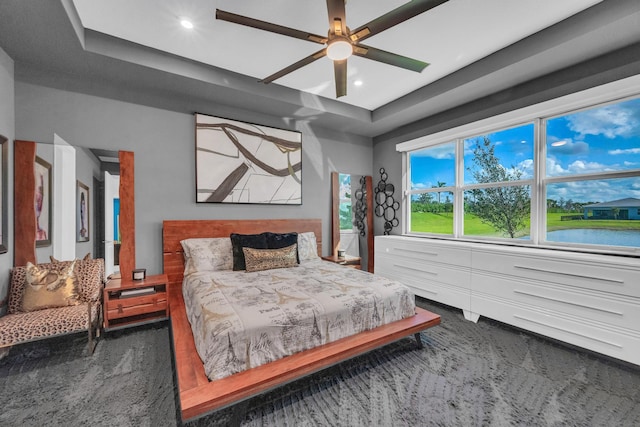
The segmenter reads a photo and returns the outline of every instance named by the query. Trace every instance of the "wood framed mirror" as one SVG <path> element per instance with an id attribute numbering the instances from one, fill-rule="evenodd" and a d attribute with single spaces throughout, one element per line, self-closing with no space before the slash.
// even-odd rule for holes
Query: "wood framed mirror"
<path id="1" fill-rule="evenodd" d="M 358 256 L 363 260 L 362 269 L 370 272 L 374 272 L 373 203 L 373 185 L 371 176 L 365 176 L 332 172 L 331 177 L 332 199 L 332 256 L 337 257 L 339 248 L 345 250 L 347 255 Z M 350 253 L 350 248 L 357 248 L 357 252 Z"/>
<path id="2" fill-rule="evenodd" d="M 14 145 L 14 266 L 26 265 L 27 262 L 38 263 L 46 262 L 50 260 L 38 259 L 36 248 L 36 212 L 34 203 L 36 194 L 36 182 L 34 168 L 38 143 L 31 141 L 23 141 L 15 140 Z M 135 230 L 134 153 L 129 151 L 119 151 L 118 156 L 120 163 L 120 179 L 119 183 L 120 213 L 119 224 L 121 240 L 120 256 L 121 254 L 120 270 L 123 277 L 130 277 L 135 266 Z M 74 188 L 65 190 L 66 201 L 75 199 L 75 178 Z M 55 241 L 56 237 L 61 237 L 54 234 L 50 238 Z M 71 235 L 71 240 L 75 243 L 75 236 Z M 52 161 L 54 170 L 56 165 Z"/>

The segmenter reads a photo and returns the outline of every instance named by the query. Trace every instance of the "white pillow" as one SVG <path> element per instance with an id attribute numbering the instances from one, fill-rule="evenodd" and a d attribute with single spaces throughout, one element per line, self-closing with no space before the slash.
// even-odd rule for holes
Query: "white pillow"
<path id="1" fill-rule="evenodd" d="M 298 254 L 300 262 L 310 260 L 318 259 L 319 257 L 317 251 L 317 244 L 316 237 L 314 232 L 305 232 L 303 233 L 298 233 Z"/>
<path id="2" fill-rule="evenodd" d="M 233 262 L 232 247 L 230 238 L 197 238 L 182 240 L 181 243 L 184 251 L 185 261 L 185 268 L 184 275 L 186 276 L 198 271 L 209 271 L 232 270 L 233 266 Z"/>

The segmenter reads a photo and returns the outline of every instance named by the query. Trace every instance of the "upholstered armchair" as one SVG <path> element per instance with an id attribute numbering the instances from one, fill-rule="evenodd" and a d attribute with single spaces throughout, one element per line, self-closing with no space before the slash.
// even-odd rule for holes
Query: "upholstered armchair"
<path id="1" fill-rule="evenodd" d="M 11 273 L 7 315 L 0 317 L 0 348 L 61 335 L 86 331 L 88 335 L 88 350 L 91 355 L 95 347 L 94 338 L 99 332 L 102 312 L 101 303 L 102 288 L 104 283 L 104 259 L 83 259 L 79 260 L 15 267 Z M 31 290 L 46 287 L 53 289 L 67 286 L 59 280 L 61 278 L 73 282 L 73 298 L 66 298 L 63 306 L 56 306 L 51 302 L 42 303 L 38 307 L 38 299 L 43 299 Z M 58 283 L 49 279 L 50 286 L 34 283 L 34 277 L 51 278 L 57 279 Z M 67 271 L 71 276 L 63 276 Z"/>

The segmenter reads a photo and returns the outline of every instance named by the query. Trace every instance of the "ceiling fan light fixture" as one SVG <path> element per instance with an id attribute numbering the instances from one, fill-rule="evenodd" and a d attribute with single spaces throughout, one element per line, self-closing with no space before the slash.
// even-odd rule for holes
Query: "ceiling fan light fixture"
<path id="1" fill-rule="evenodd" d="M 337 38 L 329 42 L 326 52 L 327 55 L 330 59 L 335 61 L 344 60 L 351 56 L 353 52 L 353 47 L 351 43 L 345 38 Z"/>

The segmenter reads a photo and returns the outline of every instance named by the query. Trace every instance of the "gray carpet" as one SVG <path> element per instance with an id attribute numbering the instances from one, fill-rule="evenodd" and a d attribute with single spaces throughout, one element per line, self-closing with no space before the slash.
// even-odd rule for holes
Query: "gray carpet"
<path id="1" fill-rule="evenodd" d="M 414 339 L 405 339 L 190 423 L 195 426 L 215 425 L 340 426 L 499 426 L 523 425 L 544 426 L 640 426 L 640 368 L 582 351 L 484 319 L 477 324 L 465 321 L 460 311 L 419 300 L 419 305 L 442 315 L 442 324 L 423 332 L 424 349 L 417 349 Z M 15 347 L 0 363 L 0 426 L 64 425 L 69 426 L 176 426 L 176 400 L 169 341 L 168 323 L 164 322 L 110 333 L 102 338 L 93 356 L 86 356 L 85 336 L 73 336 Z"/>

